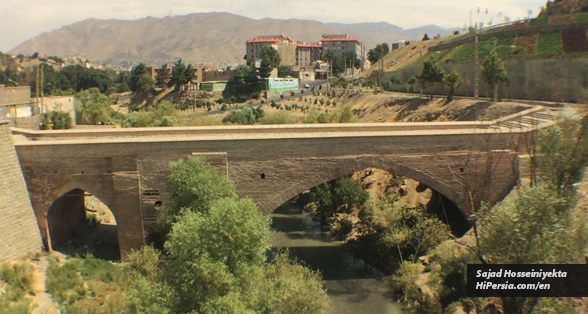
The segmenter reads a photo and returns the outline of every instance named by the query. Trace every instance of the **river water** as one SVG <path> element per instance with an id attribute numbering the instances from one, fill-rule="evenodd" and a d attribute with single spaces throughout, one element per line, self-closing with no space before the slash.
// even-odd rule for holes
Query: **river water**
<path id="1" fill-rule="evenodd" d="M 288 248 L 292 254 L 313 270 L 318 270 L 322 273 L 328 294 L 331 299 L 334 309 L 333 313 L 342 314 L 398 314 L 402 313 L 399 306 L 389 297 L 389 289 L 384 282 L 378 279 L 377 272 L 372 270 L 362 261 L 349 254 L 339 242 L 331 240 L 321 230 L 319 222 L 313 221 L 307 213 L 294 203 L 288 202 L 273 212 L 271 216 L 273 220 L 272 248 Z"/>

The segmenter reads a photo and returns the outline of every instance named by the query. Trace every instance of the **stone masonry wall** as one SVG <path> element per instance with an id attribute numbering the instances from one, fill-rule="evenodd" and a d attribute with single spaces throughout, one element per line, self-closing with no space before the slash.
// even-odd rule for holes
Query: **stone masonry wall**
<path id="1" fill-rule="evenodd" d="M 25 182 L 13 143 L 9 121 L 0 121 L 0 155 L 3 159 L 0 163 L 0 216 L 3 224 L 0 230 L 0 262 L 4 262 L 14 260 L 22 257 L 32 252 L 37 252 L 41 250 L 42 246 L 41 237 L 35 216 L 32 208 L 31 203 Z"/>

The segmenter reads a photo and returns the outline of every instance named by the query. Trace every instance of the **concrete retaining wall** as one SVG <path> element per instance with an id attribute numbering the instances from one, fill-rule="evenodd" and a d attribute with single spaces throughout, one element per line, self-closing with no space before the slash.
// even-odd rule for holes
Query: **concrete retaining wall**
<path id="1" fill-rule="evenodd" d="M 2 217 L 2 226 L 0 229 L 0 262 L 4 262 L 14 260 L 22 257 L 32 252 L 39 252 L 42 247 L 41 237 L 35 216 L 33 211 L 25 182 L 13 143 L 11 134 L 10 125 L 7 121 L 0 121 L 0 155 L 3 159 L 0 163 L 0 217 Z"/>

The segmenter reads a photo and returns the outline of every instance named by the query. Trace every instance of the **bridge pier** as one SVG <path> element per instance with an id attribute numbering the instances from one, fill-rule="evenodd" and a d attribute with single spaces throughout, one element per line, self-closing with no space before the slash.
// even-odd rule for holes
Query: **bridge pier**
<path id="1" fill-rule="evenodd" d="M 114 206 L 113 210 L 116 214 L 117 223 L 118 239 L 120 251 L 120 256 L 122 257 L 129 253 L 133 249 L 138 249 L 142 247 L 145 239 L 143 225 L 143 216 L 141 207 L 140 180 L 140 176 L 138 171 L 123 171 L 119 172 L 114 172 L 112 176 L 113 180 L 114 194 Z"/>

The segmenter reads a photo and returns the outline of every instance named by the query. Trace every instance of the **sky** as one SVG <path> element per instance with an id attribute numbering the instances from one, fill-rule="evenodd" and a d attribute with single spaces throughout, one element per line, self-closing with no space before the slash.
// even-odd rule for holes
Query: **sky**
<path id="1" fill-rule="evenodd" d="M 406 29 L 430 24 L 434 24 L 447 28 L 462 27 L 470 22 L 470 12 L 473 21 L 497 24 L 503 22 L 505 16 L 513 20 L 527 17 L 530 9 L 533 17 L 539 12 L 539 8 L 544 5 L 547 0 L 412 0 L 252 0 L 94 0 L 0 0 L 0 51 L 7 52 L 26 40 L 43 33 L 89 18 L 134 20 L 149 16 L 160 17 L 171 15 L 183 15 L 200 12 L 228 12 L 256 19 L 269 17 L 280 19 L 310 19 L 326 22 L 356 23 L 363 22 L 387 22 Z M 480 14 L 476 13 L 480 7 Z"/>

